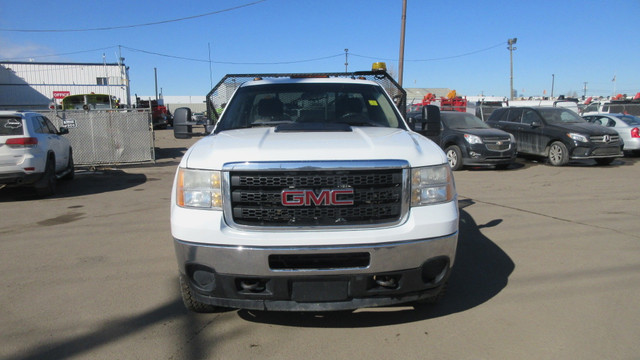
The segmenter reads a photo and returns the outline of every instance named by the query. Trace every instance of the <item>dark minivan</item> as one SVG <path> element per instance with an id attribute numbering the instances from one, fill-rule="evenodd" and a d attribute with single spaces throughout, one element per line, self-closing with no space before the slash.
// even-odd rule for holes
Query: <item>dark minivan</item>
<path id="1" fill-rule="evenodd" d="M 439 136 L 427 136 L 439 145 L 445 152 L 452 170 L 458 170 L 465 166 L 494 166 L 499 169 L 505 169 L 516 160 L 516 146 L 514 138 L 511 134 L 501 130 L 492 128 L 471 113 L 454 111 L 442 111 L 440 114 L 442 130 Z"/>
<path id="2" fill-rule="evenodd" d="M 487 121 L 490 126 L 496 128 L 504 130 L 514 135 L 516 139 L 518 153 L 547 157 L 551 165 L 558 166 L 566 165 L 570 159 L 594 159 L 598 164 L 605 165 L 610 164 L 615 158 L 623 156 L 622 149 L 623 144 L 615 130 L 587 122 L 571 110 L 559 107 L 505 107 L 494 111 Z"/>

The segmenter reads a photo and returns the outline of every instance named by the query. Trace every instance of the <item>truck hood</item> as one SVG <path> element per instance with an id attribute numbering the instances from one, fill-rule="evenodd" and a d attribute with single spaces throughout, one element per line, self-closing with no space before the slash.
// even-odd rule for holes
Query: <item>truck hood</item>
<path id="1" fill-rule="evenodd" d="M 192 146 L 182 159 L 181 166 L 190 168 L 220 170 L 225 163 L 240 162 L 260 162 L 358 160 L 380 160 L 401 159 L 406 160 L 414 167 L 447 163 L 446 157 L 438 145 L 417 133 L 400 129 L 375 127 L 352 127 L 350 131 L 297 131 L 277 132 L 273 126 L 225 131 L 205 137 Z"/>

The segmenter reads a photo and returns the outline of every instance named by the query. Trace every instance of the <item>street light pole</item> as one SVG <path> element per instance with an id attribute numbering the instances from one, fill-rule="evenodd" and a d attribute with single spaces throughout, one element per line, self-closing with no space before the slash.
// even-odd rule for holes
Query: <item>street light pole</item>
<path id="1" fill-rule="evenodd" d="M 508 45 L 509 45 L 507 49 L 510 51 L 510 100 L 513 100 L 513 51 L 517 49 L 517 48 L 513 46 L 517 41 L 517 38 L 510 38 L 512 39 L 508 39 Z"/>

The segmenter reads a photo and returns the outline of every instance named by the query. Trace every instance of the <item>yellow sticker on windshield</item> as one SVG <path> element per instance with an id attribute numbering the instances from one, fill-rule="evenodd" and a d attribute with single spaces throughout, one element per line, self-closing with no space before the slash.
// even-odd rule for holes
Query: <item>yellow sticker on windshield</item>
<path id="1" fill-rule="evenodd" d="M 369 101 L 369 105 L 374 106 L 378 106 L 378 104 L 376 100 L 369 100 L 368 103 Z"/>

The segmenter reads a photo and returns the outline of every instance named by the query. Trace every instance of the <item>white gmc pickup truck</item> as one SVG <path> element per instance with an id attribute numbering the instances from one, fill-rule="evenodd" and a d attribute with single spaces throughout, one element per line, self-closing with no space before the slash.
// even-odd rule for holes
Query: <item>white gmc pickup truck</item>
<path id="1" fill-rule="evenodd" d="M 433 302 L 442 296 L 455 259 L 459 225 L 457 197 L 453 176 L 444 153 L 437 145 L 409 128 L 403 117 L 406 98 L 404 91 L 385 71 L 355 73 L 291 75 L 227 75 L 209 94 L 207 100 L 217 121 L 210 134 L 201 139 L 186 152 L 177 170 L 171 196 L 171 228 L 178 264 L 182 297 L 186 308 L 196 312 L 210 312 L 222 307 L 264 310 L 309 311 L 345 310 L 410 302 Z M 175 137 L 191 137 L 190 109 L 181 107 L 174 112 Z M 422 128 L 440 130 L 438 108 L 425 107 Z M 219 118 L 215 109 L 217 95 L 232 93 Z"/>

